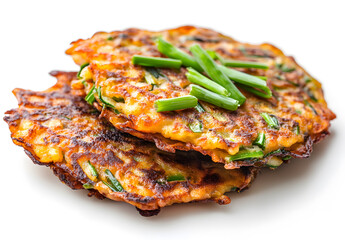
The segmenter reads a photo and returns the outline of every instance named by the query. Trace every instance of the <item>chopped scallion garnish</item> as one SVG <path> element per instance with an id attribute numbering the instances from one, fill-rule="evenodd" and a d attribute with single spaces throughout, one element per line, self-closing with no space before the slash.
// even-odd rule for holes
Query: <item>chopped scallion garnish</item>
<path id="1" fill-rule="evenodd" d="M 262 113 L 260 114 L 268 125 L 270 127 L 275 129 L 279 129 L 280 128 L 278 120 L 274 115 L 271 115 L 267 113 Z"/>
<path id="2" fill-rule="evenodd" d="M 260 93 L 260 91 L 251 91 L 255 94 L 259 94 L 262 98 L 263 97 L 269 98 L 272 95 L 271 90 L 267 87 L 267 83 L 263 80 L 259 78 L 239 71 L 222 66 L 219 65 L 219 68 L 232 80 L 243 85 L 245 85 L 253 88 L 257 88 L 265 92 L 265 94 Z"/>
<path id="3" fill-rule="evenodd" d="M 84 185 L 83 183 L 83 188 L 86 189 L 92 189 L 95 187 L 90 183 L 85 183 Z"/>
<path id="4" fill-rule="evenodd" d="M 258 62 L 243 61 L 229 60 L 224 60 L 224 62 L 222 62 L 223 65 L 229 67 L 249 68 L 266 69 L 268 69 L 269 68 L 267 64 Z"/>
<path id="5" fill-rule="evenodd" d="M 166 41 L 162 38 L 161 37 L 157 39 L 157 47 L 160 52 L 165 55 L 171 58 L 181 60 L 183 65 L 187 67 L 191 67 L 195 69 L 200 72 L 202 72 L 202 69 L 192 56 L 185 52 L 172 45 L 172 44 Z"/>
<path id="6" fill-rule="evenodd" d="M 218 54 L 216 54 L 216 56 L 224 66 L 229 67 L 249 68 L 267 69 L 270 67 L 267 64 L 259 62 L 246 61 L 242 61 L 225 59 Z"/>
<path id="7" fill-rule="evenodd" d="M 152 57 L 143 56 L 139 55 L 134 55 L 132 58 L 132 60 L 133 64 L 138 65 L 149 67 L 168 68 L 180 68 L 182 63 L 182 61 L 180 60 L 168 58 Z"/>
<path id="8" fill-rule="evenodd" d="M 87 101 L 91 106 L 95 100 L 95 98 L 94 94 L 96 93 L 95 86 L 94 84 L 85 98 L 86 102 Z"/>
<path id="9" fill-rule="evenodd" d="M 310 89 L 306 88 L 305 87 L 305 91 L 312 101 L 313 99 L 314 102 L 318 102 L 317 98 L 316 98 Z"/>
<path id="10" fill-rule="evenodd" d="M 184 181 L 186 180 L 184 176 L 181 174 L 175 174 L 177 175 L 172 175 L 167 177 L 166 180 L 167 182 L 176 181 Z"/>
<path id="11" fill-rule="evenodd" d="M 116 113 L 120 113 L 119 112 L 115 107 L 116 106 L 114 106 L 116 102 L 112 99 L 104 96 L 102 94 L 101 86 L 99 86 L 97 90 L 99 100 L 103 103 L 103 107 L 109 107 L 113 109 Z"/>
<path id="12" fill-rule="evenodd" d="M 197 84 L 206 88 L 207 89 L 219 94 L 226 96 L 230 95 L 229 94 L 227 90 L 223 87 L 215 82 L 209 79 L 192 68 L 186 68 L 188 69 L 188 73 L 186 73 L 186 75 L 189 81 L 193 83 Z"/>
<path id="13" fill-rule="evenodd" d="M 96 177 L 96 179 L 99 175 L 96 169 L 91 163 L 89 160 L 87 163 L 92 176 Z"/>
<path id="14" fill-rule="evenodd" d="M 77 72 L 77 77 L 79 80 L 80 76 L 80 75 L 82 71 L 85 67 L 89 66 L 89 63 L 86 63 L 82 64 L 78 73 Z"/>
<path id="15" fill-rule="evenodd" d="M 191 89 L 190 94 L 194 96 L 198 99 L 215 105 L 228 110 L 232 111 L 237 110 L 239 104 L 237 100 L 212 92 L 197 85 L 192 84 L 190 85 Z"/>
<path id="16" fill-rule="evenodd" d="M 197 106 L 194 108 L 200 113 L 205 112 L 205 110 L 199 102 L 198 102 Z"/>
<path id="17" fill-rule="evenodd" d="M 212 50 L 206 50 L 206 51 L 213 60 L 217 60 L 219 55 L 214 51 Z"/>
<path id="18" fill-rule="evenodd" d="M 265 98 L 270 98 L 272 97 L 272 93 L 270 89 L 267 87 L 264 88 L 259 90 L 259 89 L 254 88 L 249 86 L 238 83 L 237 84 L 240 88 L 245 90 L 260 97 Z"/>
<path id="19" fill-rule="evenodd" d="M 196 133 L 200 133 L 203 132 L 203 127 L 202 123 L 197 120 L 194 121 L 194 122 L 188 125 L 192 132 Z"/>
<path id="20" fill-rule="evenodd" d="M 285 161 L 286 160 L 288 160 L 292 158 L 292 156 L 288 155 L 289 156 L 285 156 L 281 159 Z"/>
<path id="21" fill-rule="evenodd" d="M 290 67 L 286 65 L 281 63 L 282 64 L 276 64 L 276 67 L 283 72 L 288 72 L 286 73 L 292 72 L 296 69 L 294 67 Z"/>
<path id="22" fill-rule="evenodd" d="M 275 150 L 266 154 L 265 156 L 264 154 L 264 158 L 265 158 L 272 155 L 278 155 L 282 153 L 282 150 L 280 149 L 276 149 L 278 150 Z"/>
<path id="23" fill-rule="evenodd" d="M 266 164 L 268 167 L 272 168 L 276 168 L 282 164 L 283 162 L 280 158 L 276 157 L 273 157 L 269 158 Z"/>
<path id="24" fill-rule="evenodd" d="M 310 77 L 306 75 L 305 77 L 304 75 L 304 79 L 305 83 L 310 83 L 312 81 Z"/>
<path id="25" fill-rule="evenodd" d="M 226 157 L 226 159 L 229 163 L 231 161 L 246 160 L 259 159 L 263 157 L 264 156 L 263 151 L 259 150 L 245 149 L 244 150 L 240 150 L 237 154 Z"/>
<path id="26" fill-rule="evenodd" d="M 312 109 L 312 111 L 316 114 L 314 115 L 318 115 L 318 114 L 315 108 L 306 100 L 304 100 L 305 105 L 306 105 Z"/>
<path id="27" fill-rule="evenodd" d="M 262 132 L 260 133 L 259 133 L 256 139 L 253 143 L 253 145 L 256 145 L 263 149 L 265 149 L 265 143 L 266 137 L 265 139 L 265 134 L 266 133 Z"/>
<path id="28" fill-rule="evenodd" d="M 160 76 L 162 77 L 166 77 L 165 75 L 161 73 L 159 69 L 152 67 L 146 67 L 146 69 L 145 67 L 146 71 L 153 75 L 157 80 Z"/>
<path id="29" fill-rule="evenodd" d="M 116 192 L 118 192 L 116 188 L 110 183 L 106 181 L 102 181 L 104 180 L 101 181 L 109 188 L 113 191 Z"/>
<path id="30" fill-rule="evenodd" d="M 117 102 L 125 103 L 125 101 L 123 97 L 112 97 L 113 100 Z"/>
<path id="31" fill-rule="evenodd" d="M 155 76 L 152 76 L 154 75 L 148 72 L 145 72 L 145 78 L 146 82 L 152 86 L 151 91 L 157 83 L 156 82 Z"/>
<path id="32" fill-rule="evenodd" d="M 218 68 L 217 64 L 214 61 L 208 54 L 200 45 L 196 44 L 195 43 L 190 49 L 197 62 L 207 74 L 210 78 L 225 88 L 230 94 L 232 98 L 238 101 L 240 105 L 243 104 L 246 99 L 244 95 L 240 92 L 232 82 L 225 74 L 222 69 Z"/>
<path id="33" fill-rule="evenodd" d="M 293 132 L 297 135 L 301 134 L 300 133 L 300 129 L 299 125 L 296 125 L 295 127 L 294 125 Z"/>
<path id="34" fill-rule="evenodd" d="M 111 190 L 118 192 L 122 192 L 123 190 L 123 188 L 119 181 L 116 179 L 109 169 L 106 169 L 105 172 L 108 181 L 106 183 L 105 181 L 103 182 L 108 184 L 106 184 L 110 189 L 111 187 Z"/>
<path id="35" fill-rule="evenodd" d="M 161 99 L 156 100 L 154 104 L 155 107 L 157 112 L 171 111 L 184 109 L 196 107 L 198 102 L 197 98 L 193 96 L 189 95 L 186 96 L 178 97 L 175 98 Z"/>
<path id="36" fill-rule="evenodd" d="M 267 77 L 265 76 L 253 76 L 259 78 L 265 81 L 267 81 Z"/>

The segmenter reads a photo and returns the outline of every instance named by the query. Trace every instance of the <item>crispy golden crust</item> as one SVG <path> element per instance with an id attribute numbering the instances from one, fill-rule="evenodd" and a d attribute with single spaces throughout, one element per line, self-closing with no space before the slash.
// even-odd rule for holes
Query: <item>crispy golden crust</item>
<path id="1" fill-rule="evenodd" d="M 58 81 L 56 85 L 46 91 L 40 92 L 18 89 L 13 91 L 18 100 L 19 108 L 7 111 L 4 119 L 9 125 L 13 142 L 18 145 L 23 147 L 34 163 L 50 166 L 58 177 L 72 189 L 81 189 L 85 183 L 94 187 L 90 190 L 90 194 L 100 198 L 104 196 L 116 201 L 125 201 L 140 209 L 142 215 L 155 215 L 160 208 L 171 204 L 195 201 L 212 200 L 222 204 L 229 204 L 231 199 L 223 194 L 229 191 L 245 189 L 253 179 L 256 172 L 255 169 L 246 168 L 235 170 L 225 170 L 221 164 L 214 163 L 197 152 L 176 152 L 176 154 L 167 153 L 157 149 L 153 144 L 120 132 L 111 125 L 98 117 L 99 112 L 91 106 L 87 104 L 77 91 L 71 91 L 70 83 L 76 73 L 55 72 L 51 74 L 57 77 Z M 113 191 L 105 184 L 109 181 L 104 173 L 108 168 L 122 186 L 124 191 Z M 97 172 L 98 176 L 93 173 L 89 163 L 93 165 Z M 172 180 L 174 176 L 181 180 Z"/>
<path id="2" fill-rule="evenodd" d="M 94 84 L 101 88 L 102 96 L 112 99 L 122 97 L 124 101 L 114 103 L 115 108 L 120 114 L 115 113 L 113 109 L 105 109 L 102 113 L 115 127 L 138 137 L 155 142 L 158 148 L 172 152 L 176 149 L 183 150 L 195 150 L 212 157 L 213 161 L 224 163 L 226 168 L 231 169 L 250 165 L 261 166 L 267 164 L 267 158 L 253 161 L 237 161 L 227 162 L 226 157 L 237 153 L 241 147 L 250 147 L 260 132 L 264 132 L 266 136 L 266 143 L 265 154 L 281 149 L 279 156 L 308 157 L 312 149 L 312 143 L 327 135 L 330 122 L 336 116 L 327 107 L 320 83 L 312 77 L 294 61 L 292 57 L 285 56 L 280 50 L 269 44 L 254 45 L 241 43 L 211 30 L 187 26 L 159 32 L 152 32 L 136 29 L 107 33 L 103 32 L 96 33 L 91 39 L 74 41 L 71 48 L 65 52 L 72 56 L 76 64 L 91 63 L 83 72 L 82 77 L 88 83 L 85 89 L 86 94 Z M 155 40 L 158 36 L 162 36 L 176 46 L 188 52 L 188 48 L 193 44 L 198 43 L 206 49 L 213 50 L 225 58 L 241 60 L 264 62 L 270 66 L 269 70 L 255 69 L 238 69 L 251 74 L 264 76 L 268 78 L 267 83 L 273 93 L 273 97 L 267 100 L 259 98 L 247 92 L 243 91 L 248 100 L 236 111 L 232 112 L 201 102 L 206 111 L 201 113 L 194 109 L 163 113 L 157 113 L 154 108 L 154 101 L 161 98 L 167 98 L 185 95 L 189 93 L 189 81 L 185 78 L 186 69 L 175 70 L 169 69 L 161 69 L 156 86 L 152 90 L 152 85 L 145 82 L 145 75 L 149 73 L 144 67 L 132 65 L 131 59 L 134 54 L 162 57 L 155 45 Z M 270 128 L 260 115 L 262 111 L 277 116 L 280 126 L 279 130 Z M 195 133 L 187 126 L 196 121 L 202 123 L 203 133 Z M 72 86 L 77 89 L 83 89 L 82 83 L 77 81 Z M 103 108 L 100 99 L 96 97 L 99 107 Z"/>

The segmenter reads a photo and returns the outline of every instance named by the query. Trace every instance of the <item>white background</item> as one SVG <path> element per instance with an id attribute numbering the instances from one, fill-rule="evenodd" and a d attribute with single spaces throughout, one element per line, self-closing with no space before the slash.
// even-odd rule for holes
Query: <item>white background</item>
<path id="1" fill-rule="evenodd" d="M 242 41 L 253 43 L 270 42 L 283 50 L 286 54 L 295 56 L 296 60 L 323 84 L 325 95 L 330 107 L 338 116 L 332 123 L 331 136 L 316 146 L 310 159 L 295 160 L 275 171 L 263 170 L 249 190 L 239 194 L 232 194 L 232 203 L 224 207 L 214 204 L 185 204 L 164 208 L 158 216 L 150 218 L 142 218 L 133 207 L 127 204 L 86 197 L 86 191 L 73 191 L 59 181 L 48 168 L 34 165 L 22 150 L 11 142 L 7 125 L 0 121 L 1 160 L 0 239 L 99 239 L 250 239 L 344 239 L 345 191 L 344 89 L 345 75 L 345 17 L 343 1 L 218 1 L 214 0 L 208 1 L 99 1 L 0 1 L 0 43 L 1 97 L 0 112 L 16 107 L 16 101 L 10 91 L 17 87 L 41 91 L 54 84 L 54 79 L 47 74 L 52 70 L 78 70 L 77 66 L 64 53 L 71 41 L 90 37 L 97 31 L 119 30 L 131 27 L 159 30 L 187 24 L 211 28 Z"/>

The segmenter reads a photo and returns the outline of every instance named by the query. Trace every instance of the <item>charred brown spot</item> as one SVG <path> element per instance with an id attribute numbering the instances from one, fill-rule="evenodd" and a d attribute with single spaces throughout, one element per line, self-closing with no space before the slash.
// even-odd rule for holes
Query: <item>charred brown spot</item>
<path id="1" fill-rule="evenodd" d="M 220 205 L 225 205 L 230 204 L 231 201 L 230 198 L 224 195 L 214 200 Z"/>
<path id="2" fill-rule="evenodd" d="M 160 211 L 160 209 L 150 210 L 142 210 L 138 208 L 136 208 L 141 216 L 146 217 L 150 217 L 158 215 L 158 214 Z"/>
<path id="3" fill-rule="evenodd" d="M 212 185 L 213 184 L 217 184 L 221 182 L 221 179 L 219 175 L 217 174 L 209 174 L 211 175 L 206 175 L 202 180 L 202 184 Z"/>
<path id="4" fill-rule="evenodd" d="M 69 174 L 70 173 L 64 171 L 64 170 L 53 165 L 50 166 L 53 171 L 54 174 L 63 182 L 68 186 L 73 189 L 83 189 L 83 187 L 81 183 L 75 178 Z"/>

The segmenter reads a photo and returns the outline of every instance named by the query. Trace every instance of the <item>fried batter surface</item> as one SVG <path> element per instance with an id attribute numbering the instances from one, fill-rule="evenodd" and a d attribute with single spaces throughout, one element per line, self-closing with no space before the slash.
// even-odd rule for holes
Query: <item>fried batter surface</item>
<path id="1" fill-rule="evenodd" d="M 114 108 L 105 108 L 98 97 L 96 106 L 109 121 L 117 128 L 143 139 L 155 142 L 157 147 L 163 150 L 173 152 L 177 150 L 195 150 L 212 157 L 212 161 L 224 163 L 225 167 L 231 169 L 243 166 L 262 166 L 267 164 L 268 158 L 237 161 L 228 161 L 227 157 L 235 154 L 243 148 L 251 148 L 259 133 L 265 133 L 266 139 L 265 155 L 280 150 L 275 155 L 283 159 L 290 157 L 308 157 L 312 149 L 312 145 L 327 135 L 331 120 L 335 118 L 334 113 L 328 109 L 322 91 L 321 84 L 296 63 L 292 57 L 286 56 L 277 48 L 269 44 L 253 45 L 240 42 L 211 30 L 186 26 L 175 29 L 153 32 L 137 29 L 129 29 L 124 31 L 104 32 L 96 33 L 91 39 L 74 41 L 71 48 L 66 51 L 78 65 L 90 63 L 81 73 L 82 79 L 73 83 L 74 89 L 84 89 L 86 95 L 92 86 L 101 87 L 101 95 L 108 99 L 121 99 L 121 101 L 112 101 Z M 204 112 L 199 112 L 195 109 L 161 113 L 157 113 L 154 107 L 154 100 L 188 95 L 190 83 L 185 76 L 186 69 L 156 69 L 159 75 L 153 76 L 157 82 L 154 86 L 145 81 L 146 74 L 151 74 L 147 68 L 133 65 L 131 61 L 133 55 L 164 57 L 157 49 L 154 41 L 161 36 L 187 53 L 190 46 L 197 43 L 206 49 L 215 51 L 224 58 L 228 59 L 263 62 L 269 65 L 269 70 L 255 69 L 237 69 L 250 74 L 267 77 L 267 84 L 273 92 L 273 98 L 263 99 L 241 90 L 248 100 L 236 111 L 229 111 L 201 101 Z M 272 129 L 264 120 L 260 113 L 268 113 L 277 117 L 280 129 Z M 195 122 L 202 123 L 202 132 L 197 134 L 188 127 Z"/>
<path id="2" fill-rule="evenodd" d="M 223 194 L 229 191 L 239 191 L 247 187 L 254 178 L 256 170 L 249 168 L 230 170 L 224 169 L 222 164 L 217 164 L 197 152 L 177 152 L 173 154 L 161 151 L 153 144 L 120 132 L 110 124 L 99 117 L 99 112 L 84 101 L 80 91 L 71 91 L 70 84 L 76 73 L 54 72 L 51 74 L 59 79 L 57 84 L 48 90 L 40 92 L 18 89 L 13 91 L 18 100 L 19 108 L 7 111 L 4 119 L 9 125 L 13 142 L 24 148 L 26 152 L 35 163 L 49 166 L 60 179 L 73 189 L 88 188 L 91 194 L 100 197 L 104 196 L 112 200 L 128 202 L 142 211 L 143 215 L 157 214 L 159 209 L 168 205 L 196 201 L 212 200 L 221 204 L 231 203 L 229 197 Z M 109 171 L 124 190 L 110 188 Z"/>

